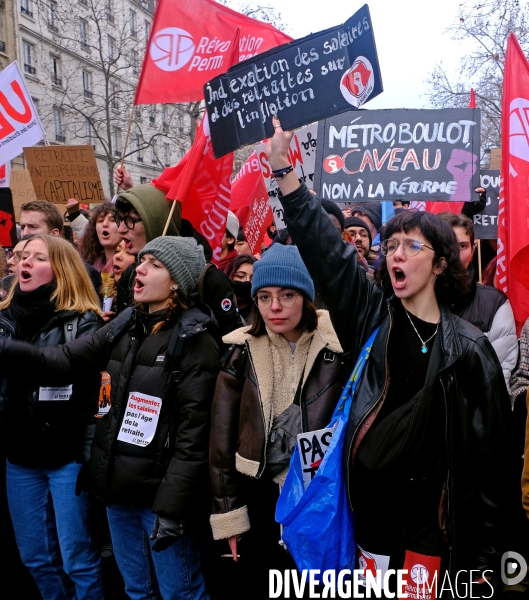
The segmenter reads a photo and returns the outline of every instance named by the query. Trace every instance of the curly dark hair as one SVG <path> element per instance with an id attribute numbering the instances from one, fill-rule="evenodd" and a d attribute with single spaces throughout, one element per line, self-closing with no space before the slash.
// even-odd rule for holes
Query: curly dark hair
<path id="1" fill-rule="evenodd" d="M 82 257 L 88 264 L 93 265 L 99 260 L 105 262 L 105 251 L 99 241 L 96 230 L 96 225 L 99 218 L 104 217 L 108 214 L 115 214 L 115 206 L 109 202 L 106 202 L 93 209 L 84 233 L 79 243 L 79 251 Z"/>
<path id="2" fill-rule="evenodd" d="M 393 234 L 402 232 L 407 233 L 417 230 L 424 236 L 435 252 L 432 265 L 442 266 L 442 258 L 446 260 L 446 266 L 436 279 L 435 284 L 435 291 L 438 302 L 445 304 L 449 304 L 454 300 L 470 290 L 470 279 L 468 271 L 463 266 L 460 260 L 459 247 L 454 231 L 448 224 L 436 215 L 427 212 L 415 211 L 403 211 L 388 221 L 384 233 L 384 239 L 390 239 Z M 382 256 L 381 262 L 375 273 L 376 281 L 384 288 L 392 290 L 390 275 L 387 268 L 386 256 Z"/>

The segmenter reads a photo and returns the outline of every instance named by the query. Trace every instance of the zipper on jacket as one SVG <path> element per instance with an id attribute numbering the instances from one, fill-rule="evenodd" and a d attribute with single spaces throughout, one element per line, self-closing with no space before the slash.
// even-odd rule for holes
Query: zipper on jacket
<path id="1" fill-rule="evenodd" d="M 443 389 L 443 394 L 445 406 L 445 440 L 447 452 L 447 459 L 446 494 L 446 505 L 448 526 L 450 526 L 450 493 L 449 489 L 450 473 L 450 460 L 448 448 L 449 448 L 448 441 L 448 404 L 445 385 L 444 384 L 441 376 L 439 376 L 439 380 Z M 449 563 L 448 572 L 451 573 L 453 565 L 453 552 L 452 539 L 449 540 Z M 452 536 L 452 532 L 447 531 L 448 535 Z"/>
<path id="2" fill-rule="evenodd" d="M 351 452 L 355 437 L 357 433 L 369 416 L 377 406 L 386 391 L 388 379 L 387 375 L 388 371 L 387 357 L 389 341 L 389 338 L 393 324 L 393 316 L 391 307 L 388 306 L 388 310 L 390 319 L 390 324 L 385 346 L 385 380 L 382 392 L 376 401 L 360 421 L 354 431 L 348 448 L 347 460 L 348 467 L 346 471 L 347 494 L 350 508 L 353 510 L 352 502 L 350 492 L 350 471 L 349 462 L 351 459 Z"/>
<path id="3" fill-rule="evenodd" d="M 263 463 L 254 478 L 259 479 L 264 472 L 266 465 L 266 454 L 267 448 L 268 434 L 266 431 L 266 423 L 260 389 L 255 367 L 249 346 L 248 341 L 245 341 L 245 345 L 247 349 L 248 357 L 253 370 L 256 377 L 257 389 L 263 424 L 265 432 L 264 439 L 264 448 Z"/>

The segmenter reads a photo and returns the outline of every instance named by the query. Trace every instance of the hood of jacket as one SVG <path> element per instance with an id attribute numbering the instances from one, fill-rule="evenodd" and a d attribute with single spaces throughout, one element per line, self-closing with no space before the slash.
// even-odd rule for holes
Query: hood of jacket
<path id="1" fill-rule="evenodd" d="M 129 202 L 134 208 L 142 220 L 145 228 L 147 242 L 151 241 L 157 237 L 161 236 L 171 210 L 172 202 L 167 200 L 164 192 L 150 184 L 142 184 L 134 187 L 127 191 L 120 194 L 119 197 Z M 181 204 L 177 202 L 167 233 L 167 235 L 176 236 L 180 234 Z"/>

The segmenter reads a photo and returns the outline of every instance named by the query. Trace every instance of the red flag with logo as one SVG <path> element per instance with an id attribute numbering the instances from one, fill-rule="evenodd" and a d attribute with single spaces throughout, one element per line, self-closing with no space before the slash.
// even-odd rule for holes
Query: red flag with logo
<path id="1" fill-rule="evenodd" d="M 177 166 L 165 169 L 160 177 L 152 181 L 154 185 L 166 193 L 167 200 L 182 201 L 182 218 L 189 220 L 195 229 L 207 239 L 213 252 L 213 262 L 217 263 L 221 252 L 227 214 L 230 205 L 231 187 L 230 181 L 233 169 L 233 152 L 219 159 L 215 158 L 212 150 L 207 113 L 198 128 L 193 146 Z"/>
<path id="2" fill-rule="evenodd" d="M 250 247 L 253 254 L 261 252 L 261 248 L 267 229 L 273 222 L 273 213 L 268 198 L 268 192 L 262 174 L 260 174 L 259 182 L 254 194 L 254 198 L 251 204 L 248 216 L 244 226 L 244 235 Z"/>
<path id="3" fill-rule="evenodd" d="M 529 181 L 529 64 L 514 34 L 510 33 L 508 40 L 505 63 L 502 106 L 502 150 L 498 220 L 498 237 L 497 286 L 508 295 L 514 313 L 518 336 L 529 315 L 529 205 L 528 197 Z"/>
<path id="4" fill-rule="evenodd" d="M 234 31 L 240 26 L 239 52 L 235 62 L 244 60 L 277 46 L 292 41 L 291 37 L 283 33 L 271 25 L 241 14 L 211 0 L 159 0 L 135 97 L 134 104 L 172 103 L 202 100 L 204 84 L 230 67 L 229 57 Z"/>

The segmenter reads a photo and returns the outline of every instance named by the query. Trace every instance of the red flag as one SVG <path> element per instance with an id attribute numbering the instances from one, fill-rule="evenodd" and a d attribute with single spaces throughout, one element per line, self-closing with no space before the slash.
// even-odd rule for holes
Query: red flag
<path id="1" fill-rule="evenodd" d="M 176 103 L 200 100 L 204 97 L 203 87 L 205 83 L 230 67 L 229 57 L 233 34 L 237 27 L 241 28 L 238 60 L 244 60 L 277 46 L 292 41 L 291 37 L 279 31 L 271 25 L 243 15 L 211 0 L 159 0 L 135 98 L 134 104 Z"/>
<path id="2" fill-rule="evenodd" d="M 475 109 L 476 107 L 476 99 L 475 92 L 474 88 L 471 88 L 470 99 L 469 103 L 468 108 Z"/>
<path id="3" fill-rule="evenodd" d="M 528 199 L 529 177 L 529 64 L 514 34 L 510 33 L 508 40 L 505 63 L 502 106 L 502 152 L 499 199 L 497 284 L 509 297 L 514 313 L 518 335 L 529 315 L 529 203 Z"/>
<path id="4" fill-rule="evenodd" d="M 268 198 L 268 192 L 262 174 L 260 174 L 258 185 L 254 193 L 254 198 L 250 208 L 248 216 L 244 226 L 244 234 L 253 254 L 260 252 L 264 237 L 267 229 L 273 223 L 273 213 Z"/>
<path id="5" fill-rule="evenodd" d="M 255 150 L 241 168 L 232 182 L 232 190 L 230 208 L 233 212 L 241 208 L 249 207 L 255 198 L 256 191 L 259 184 L 262 179 L 262 173 Z"/>

